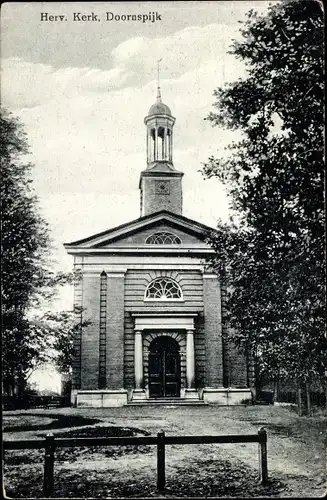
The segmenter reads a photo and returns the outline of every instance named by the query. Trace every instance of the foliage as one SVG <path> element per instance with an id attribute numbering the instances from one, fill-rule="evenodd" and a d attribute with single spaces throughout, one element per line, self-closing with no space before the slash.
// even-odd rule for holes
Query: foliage
<path id="1" fill-rule="evenodd" d="M 45 330 L 29 318 L 29 311 L 41 305 L 43 301 L 50 299 L 55 292 L 57 286 L 70 282 L 72 277 L 63 273 L 56 273 L 51 269 L 49 260 L 50 242 L 48 224 L 41 215 L 37 198 L 33 189 L 31 176 L 33 165 L 26 160 L 28 149 L 27 139 L 22 125 L 12 114 L 2 110 L 0 121 L 0 127 L 2 139 L 0 147 L 2 161 L 1 178 L 1 222 L 2 236 L 1 243 L 2 265 L 2 323 L 3 379 L 5 389 L 24 384 L 29 373 L 35 366 L 48 358 L 48 339 Z"/>
<path id="2" fill-rule="evenodd" d="M 75 352 L 75 342 L 76 336 L 81 332 L 82 328 L 90 324 L 89 320 L 83 319 L 83 309 L 79 307 L 75 306 L 74 310 L 69 311 L 53 312 L 50 311 L 43 315 L 39 324 L 43 330 L 47 332 L 48 339 L 51 338 L 51 348 L 52 346 L 51 358 L 60 373 L 71 376 L 72 370 L 72 365 Z"/>
<path id="3" fill-rule="evenodd" d="M 210 264 L 230 285 L 227 304 L 231 325 L 235 328 L 235 340 L 247 349 L 254 349 L 264 369 L 277 376 L 305 379 L 323 375 L 326 351 L 326 340 L 324 334 L 324 285 L 325 281 L 324 228 L 323 93 L 324 88 L 323 53 L 323 15 L 321 3 L 314 1 L 303 2 L 288 0 L 269 8 L 265 17 L 250 11 L 242 29 L 242 40 L 233 44 L 232 53 L 245 62 L 247 72 L 246 77 L 214 91 L 216 111 L 209 114 L 208 119 L 213 124 L 242 131 L 242 139 L 228 147 L 228 158 L 210 158 L 202 173 L 207 177 L 216 176 L 225 184 L 230 196 L 232 217 L 229 225 L 219 223 L 218 230 L 209 239 L 217 255 Z"/>
<path id="4" fill-rule="evenodd" d="M 45 281 L 44 259 L 47 254 L 49 243 L 48 225 L 39 213 L 36 196 L 33 192 L 31 176 L 31 163 L 24 162 L 24 157 L 28 152 L 26 136 L 19 121 L 10 114 L 4 112 L 1 116 L 1 152 L 2 164 L 1 187 L 2 237 L 2 301 L 4 314 L 15 312 L 23 313 L 32 297 L 34 298 Z"/>

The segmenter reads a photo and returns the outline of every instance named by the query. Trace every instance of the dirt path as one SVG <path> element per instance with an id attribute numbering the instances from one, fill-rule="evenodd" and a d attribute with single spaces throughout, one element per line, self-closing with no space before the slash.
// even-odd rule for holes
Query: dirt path
<path id="1" fill-rule="evenodd" d="M 301 419 L 288 408 L 276 407 L 211 407 L 190 407 L 148 408 L 130 407 L 119 409 L 87 410 L 65 409 L 59 410 L 61 414 L 69 414 L 100 419 L 94 426 L 106 426 L 110 425 L 136 428 L 155 434 L 162 429 L 169 435 L 250 434 L 257 432 L 259 427 L 264 426 L 268 433 L 268 459 L 269 475 L 279 486 L 273 491 L 268 492 L 270 496 L 313 497 L 321 496 L 325 490 L 326 464 L 324 440 L 326 421 L 323 416 L 317 416 L 311 419 Z M 263 496 L 262 490 L 257 492 L 258 458 L 257 444 L 225 444 L 223 445 L 201 445 L 169 446 L 166 450 L 166 471 L 168 491 L 180 483 L 180 491 L 185 491 L 188 482 L 201 496 L 217 490 L 220 497 L 224 491 L 221 487 L 223 477 L 227 490 L 232 484 L 234 489 L 228 491 L 238 496 L 245 488 L 255 496 Z M 155 491 L 156 473 L 156 451 L 154 447 L 145 454 L 130 454 L 117 457 L 105 457 L 103 453 L 96 452 L 82 454 L 74 461 L 69 460 L 57 462 L 55 468 L 57 477 L 67 477 L 67 487 L 75 484 L 74 495 L 81 496 L 94 483 L 102 494 L 115 497 L 122 482 L 126 487 L 124 491 L 127 496 L 143 487 L 143 492 L 153 496 Z M 26 439 L 33 436 L 33 431 L 21 433 L 11 432 L 4 438 Z M 34 437 L 46 434 L 46 430 L 34 431 Z M 48 418 L 57 411 L 44 411 L 44 417 Z M 54 434 L 60 431 L 53 429 Z M 63 496 L 62 491 L 57 496 Z"/>
<path id="2" fill-rule="evenodd" d="M 320 426 L 315 426 L 315 421 L 302 425 L 297 415 L 289 413 L 289 409 L 272 407 L 241 407 L 207 408 L 192 408 L 190 413 L 183 408 L 169 409 L 169 413 L 165 419 L 156 420 L 134 417 L 124 420 L 125 425 L 135 425 L 154 433 L 160 428 L 168 434 L 182 435 L 221 434 L 247 434 L 256 433 L 259 427 L 264 426 L 268 431 L 268 459 L 270 475 L 276 476 L 285 483 L 286 487 L 293 495 L 312 496 L 323 493 L 326 474 L 325 445 L 325 438 Z M 167 460 L 172 468 L 183 465 L 186 469 L 192 468 L 192 457 L 210 460 L 224 459 L 234 461 L 241 461 L 253 469 L 258 470 L 258 453 L 256 444 L 225 444 L 223 445 L 206 445 L 198 446 L 195 452 L 192 446 L 171 446 L 167 453 Z M 300 424 L 296 437 L 292 431 L 294 424 Z M 110 420 L 117 424 L 119 420 Z"/>

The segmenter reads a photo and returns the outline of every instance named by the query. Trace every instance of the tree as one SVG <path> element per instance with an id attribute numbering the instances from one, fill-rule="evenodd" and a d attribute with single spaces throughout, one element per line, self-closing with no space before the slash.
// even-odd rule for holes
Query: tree
<path id="1" fill-rule="evenodd" d="M 202 171 L 205 177 L 216 176 L 226 185 L 231 201 L 231 221 L 229 225 L 220 224 L 218 232 L 212 234 L 210 240 L 217 255 L 210 263 L 231 286 L 227 301 L 230 323 L 236 329 L 235 340 L 242 347 L 255 352 L 265 368 L 276 378 L 289 377 L 296 378 L 299 384 L 307 384 L 315 377 L 323 378 L 326 352 L 326 339 L 324 333 L 324 293 L 325 289 L 324 222 L 323 102 L 324 90 L 323 57 L 323 13 L 321 4 L 317 1 L 286 0 L 270 8 L 264 17 L 251 10 L 241 30 L 242 41 L 233 43 L 232 54 L 244 61 L 247 72 L 246 77 L 215 90 L 215 110 L 206 118 L 214 124 L 242 131 L 242 139 L 229 145 L 227 158 L 209 158 Z"/>
<path id="2" fill-rule="evenodd" d="M 49 260 L 50 242 L 48 225 L 40 213 L 38 201 L 33 189 L 31 176 L 33 165 L 26 160 L 28 149 L 27 139 L 22 124 L 9 112 L 2 110 L 0 120 L 0 129 L 2 138 L 0 149 L 2 162 L 1 177 L 1 222 L 2 236 L 1 243 L 2 265 L 2 341 L 3 383 L 5 392 L 10 393 L 15 388 L 23 389 L 29 372 L 39 363 L 47 359 L 48 340 L 44 330 L 40 330 L 34 322 L 30 320 L 28 312 L 34 307 L 40 306 L 42 300 L 51 298 L 57 286 L 68 282 L 71 276 L 61 273 L 56 273 L 51 270 Z"/>

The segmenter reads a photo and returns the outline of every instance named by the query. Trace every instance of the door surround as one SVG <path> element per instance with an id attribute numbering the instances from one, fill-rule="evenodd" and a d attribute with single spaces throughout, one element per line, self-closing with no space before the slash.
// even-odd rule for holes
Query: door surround
<path id="1" fill-rule="evenodd" d="M 194 318 L 199 315 L 196 313 L 132 313 L 135 322 L 134 329 L 135 331 L 152 330 L 174 330 L 172 331 L 181 330 L 194 330 Z"/>
<path id="2" fill-rule="evenodd" d="M 159 332 L 143 331 L 143 360 L 144 382 L 144 388 L 146 392 L 147 397 L 149 397 L 149 357 L 151 348 L 150 347 L 151 343 L 156 339 L 160 337 L 168 337 L 176 341 L 179 347 L 180 361 L 180 392 L 183 393 L 186 386 L 186 331 L 172 332 L 168 330 L 163 330 Z"/>
<path id="3" fill-rule="evenodd" d="M 158 336 L 158 337 L 151 341 L 149 348 L 149 364 L 148 368 L 149 394 L 150 398 L 159 398 L 180 397 L 181 374 L 180 365 L 180 348 L 178 342 L 169 335 Z"/>
<path id="4" fill-rule="evenodd" d="M 187 387 L 187 338 L 190 338 L 188 334 L 195 332 L 194 323 L 194 318 L 198 316 L 198 312 L 189 312 L 185 313 L 179 312 L 152 312 L 144 313 L 134 312 L 130 314 L 134 320 L 134 324 L 135 338 L 139 338 L 135 344 L 135 358 L 134 362 L 138 372 L 138 379 L 142 378 L 142 385 L 136 385 L 136 389 L 134 389 L 134 395 L 137 391 L 139 398 L 149 398 L 149 376 L 148 372 L 149 352 L 150 343 L 159 336 L 168 336 L 173 338 L 179 344 L 181 381 L 180 388 L 181 397 L 184 397 L 185 391 Z M 142 366 L 135 360 L 142 358 L 141 362 Z"/>

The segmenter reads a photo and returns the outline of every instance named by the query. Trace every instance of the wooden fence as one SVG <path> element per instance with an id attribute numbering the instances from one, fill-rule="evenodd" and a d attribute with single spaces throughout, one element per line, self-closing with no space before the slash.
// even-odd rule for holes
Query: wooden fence
<path id="1" fill-rule="evenodd" d="M 190 436 L 166 436 L 163 431 L 158 432 L 157 436 L 134 437 L 86 438 L 55 438 L 53 434 L 48 434 L 45 439 L 39 440 L 4 441 L 2 450 L 40 449 L 45 448 L 44 465 L 43 496 L 47 498 L 52 496 L 54 489 L 54 472 L 55 448 L 72 447 L 106 446 L 147 445 L 157 445 L 157 489 L 162 492 L 165 488 L 165 447 L 171 445 L 214 444 L 235 443 L 258 443 L 259 453 L 259 474 L 262 485 L 268 482 L 267 444 L 267 434 L 265 428 L 260 428 L 257 434 L 243 435 Z"/>

